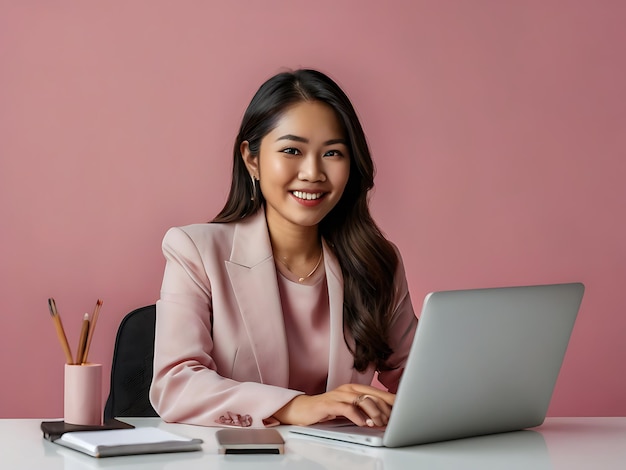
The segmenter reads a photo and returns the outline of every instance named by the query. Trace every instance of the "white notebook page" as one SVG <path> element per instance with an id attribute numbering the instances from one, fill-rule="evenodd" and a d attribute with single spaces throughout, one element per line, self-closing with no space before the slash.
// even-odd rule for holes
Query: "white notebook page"
<path id="1" fill-rule="evenodd" d="M 158 428 L 150 427 L 139 427 L 141 428 L 77 432 L 67 432 L 59 439 L 65 442 L 79 446 L 92 452 L 96 452 L 98 446 L 121 446 L 128 445 L 149 444 L 176 441 L 191 441 L 192 439 L 180 436 Z"/>

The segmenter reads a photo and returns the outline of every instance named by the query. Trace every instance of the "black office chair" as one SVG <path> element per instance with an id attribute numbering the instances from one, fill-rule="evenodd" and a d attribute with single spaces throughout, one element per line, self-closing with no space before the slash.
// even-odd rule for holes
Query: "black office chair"
<path id="1" fill-rule="evenodd" d="M 139 308 L 127 314 L 122 320 L 118 329 L 115 345 L 112 365 L 110 390 L 104 410 L 104 421 L 117 417 L 154 417 L 158 416 L 149 400 L 149 391 L 153 374 L 153 365 L 155 330 L 156 306 L 153 304 Z"/>

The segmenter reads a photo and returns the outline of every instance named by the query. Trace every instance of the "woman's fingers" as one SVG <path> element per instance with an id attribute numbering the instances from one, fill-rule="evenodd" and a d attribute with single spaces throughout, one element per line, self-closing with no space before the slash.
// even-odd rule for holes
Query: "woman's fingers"
<path id="1" fill-rule="evenodd" d="M 337 390 L 344 390 L 351 393 L 357 397 L 361 395 L 371 397 L 373 397 L 386 403 L 387 405 L 392 406 L 395 400 L 395 394 L 370 386 L 366 385 L 354 384 L 350 384 L 339 387 Z"/>
<path id="2" fill-rule="evenodd" d="M 342 403 L 341 414 L 358 425 L 371 427 L 378 426 L 385 426 L 388 422 L 391 411 L 391 406 L 386 400 L 393 402 L 393 394 L 369 387 L 363 388 L 354 387 L 349 390 L 341 389 L 337 389 L 335 398 Z"/>
<path id="3" fill-rule="evenodd" d="M 387 402 L 380 398 L 372 395 L 366 394 L 361 394 L 354 400 L 353 404 L 358 407 L 365 407 L 365 409 L 369 409 L 371 407 L 371 403 L 374 403 L 385 415 L 390 415 L 391 411 L 391 406 Z"/>
<path id="4" fill-rule="evenodd" d="M 275 413 L 274 417 L 284 424 L 311 424 L 332 419 L 336 417 L 343 416 L 359 426 L 383 426 L 387 425 L 395 397 L 394 394 L 367 385 L 347 384 L 322 394 L 311 396 L 301 395 L 295 398 Z"/>
<path id="5" fill-rule="evenodd" d="M 391 411 L 391 407 L 384 401 L 372 395 L 363 394 L 358 396 L 357 396 L 353 402 L 353 406 L 357 408 L 365 417 L 365 424 L 370 427 L 377 426 L 385 426 L 388 422 Z"/>

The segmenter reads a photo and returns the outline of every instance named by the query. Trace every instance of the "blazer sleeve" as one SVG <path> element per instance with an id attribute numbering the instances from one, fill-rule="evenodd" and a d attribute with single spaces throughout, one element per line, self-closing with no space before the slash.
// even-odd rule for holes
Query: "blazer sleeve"
<path id="1" fill-rule="evenodd" d="M 213 355 L 212 321 L 213 315 L 211 283 L 198 247 L 187 233 L 178 227 L 169 230 L 163 241 L 163 250 L 166 260 L 166 264 L 160 299 L 157 303 L 157 314 L 155 338 L 154 372 L 150 395 L 151 403 L 164 421 L 210 426 L 227 425 L 261 427 L 268 425 L 279 424 L 271 415 L 302 392 L 255 382 L 239 382 L 219 374 Z"/>
<path id="2" fill-rule="evenodd" d="M 404 371 L 409 352 L 411 348 L 416 330 L 418 321 L 413 309 L 407 283 L 403 262 L 400 254 L 396 247 L 396 251 L 398 258 L 398 264 L 394 279 L 395 299 L 395 307 L 393 311 L 389 339 L 389 344 L 394 351 L 386 363 L 391 367 L 391 370 L 383 371 L 378 374 L 378 379 L 391 393 L 396 393 L 398 388 L 401 377 Z"/>

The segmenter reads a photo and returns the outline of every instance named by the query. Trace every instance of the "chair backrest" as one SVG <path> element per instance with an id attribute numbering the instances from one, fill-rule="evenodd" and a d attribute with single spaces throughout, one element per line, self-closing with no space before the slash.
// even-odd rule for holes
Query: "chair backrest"
<path id="1" fill-rule="evenodd" d="M 104 415 L 105 421 L 117 417 L 154 417 L 158 416 L 149 400 L 149 391 L 153 374 L 153 366 L 156 308 L 155 304 L 139 308 L 127 314 L 122 320 L 118 329 L 114 350 L 111 374 L 110 392 L 105 406 Z"/>

